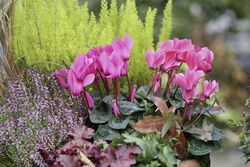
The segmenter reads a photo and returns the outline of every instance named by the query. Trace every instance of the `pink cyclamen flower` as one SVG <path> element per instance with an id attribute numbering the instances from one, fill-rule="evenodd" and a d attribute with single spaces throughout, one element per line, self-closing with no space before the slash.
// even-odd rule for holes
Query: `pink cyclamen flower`
<path id="1" fill-rule="evenodd" d="M 126 60 L 126 63 L 125 61 L 121 70 L 121 76 L 127 76 L 128 66 L 128 62 Z"/>
<path id="2" fill-rule="evenodd" d="M 185 101 L 189 104 L 193 102 L 193 97 L 197 96 L 198 94 L 198 89 L 196 88 L 197 84 L 201 78 L 205 76 L 205 73 L 201 70 L 198 71 L 194 70 L 187 69 L 183 75 L 183 73 L 177 74 L 176 73 L 173 82 L 178 85 L 183 89 L 183 92 L 182 96 Z"/>
<path id="3" fill-rule="evenodd" d="M 95 63 L 93 58 L 89 58 L 86 56 L 82 54 L 78 56 L 77 56 L 74 61 L 74 62 L 71 66 L 71 68 L 74 72 L 77 78 L 81 80 L 83 80 L 83 77 L 84 79 L 86 75 L 90 74 L 95 72 Z"/>
<path id="4" fill-rule="evenodd" d="M 113 50 L 117 55 L 121 56 L 124 61 L 125 61 L 129 60 L 130 52 L 132 48 L 133 44 L 133 42 L 129 35 L 127 34 L 126 34 L 123 40 L 119 37 L 118 37 L 116 41 L 114 39 L 112 43 Z"/>
<path id="5" fill-rule="evenodd" d="M 118 79 L 121 76 L 123 67 L 124 66 L 124 62 L 122 58 L 123 57 L 121 57 L 115 53 L 113 52 L 109 60 L 108 66 L 108 70 L 110 74 L 110 77 L 114 79 Z M 124 71 L 123 72 L 124 74 Z"/>
<path id="6" fill-rule="evenodd" d="M 199 93 L 198 89 L 194 86 L 191 90 L 184 90 L 182 95 L 183 99 L 188 103 L 186 104 L 192 104 L 193 102 L 193 98 L 199 94 Z"/>
<path id="7" fill-rule="evenodd" d="M 118 106 L 117 105 L 116 101 L 115 100 L 112 104 L 112 108 L 114 112 L 115 116 L 119 116 L 120 115 L 120 111 Z"/>
<path id="8" fill-rule="evenodd" d="M 219 89 L 219 85 L 215 80 L 211 81 L 209 81 L 205 80 L 202 85 L 203 91 L 200 96 L 201 101 L 202 100 L 209 99 L 213 93 L 217 92 Z"/>
<path id="9" fill-rule="evenodd" d="M 198 49 L 191 51 L 187 54 L 186 61 L 188 65 L 189 68 L 192 69 L 202 70 L 206 72 L 210 72 L 212 69 L 212 65 L 214 57 L 214 56 L 213 52 L 206 47 Z"/>
<path id="10" fill-rule="evenodd" d="M 68 85 L 70 89 L 74 96 L 78 96 L 81 91 L 82 91 L 83 87 L 85 87 L 89 85 L 94 82 L 95 76 L 95 65 L 93 59 L 83 55 L 79 55 L 75 60 L 73 64 L 72 63 L 71 68 L 69 71 L 67 79 L 68 81 Z"/>
<path id="11" fill-rule="evenodd" d="M 94 101 L 91 95 L 86 91 L 85 90 L 84 95 L 86 96 L 87 104 L 88 102 L 88 106 L 91 110 L 94 106 Z"/>
<path id="12" fill-rule="evenodd" d="M 130 93 L 130 102 L 134 103 L 134 101 L 136 94 L 137 85 L 133 85 L 133 87 Z"/>
<path id="13" fill-rule="evenodd" d="M 110 72 L 109 74 L 108 68 L 110 59 L 110 55 L 108 55 L 104 50 L 99 57 L 98 60 L 98 61 L 100 65 L 99 71 L 100 70 L 104 75 L 105 76 L 109 76 Z"/>
<path id="14" fill-rule="evenodd" d="M 62 68 L 60 69 L 55 71 L 53 74 L 57 79 L 60 85 L 61 86 L 66 89 L 70 88 L 69 87 L 67 83 L 68 70 L 64 68 Z"/>
<path id="15" fill-rule="evenodd" d="M 152 80 L 153 92 L 155 93 L 159 91 L 161 87 L 161 83 L 162 79 L 161 74 L 162 73 L 158 72 L 153 76 Z"/>
<path id="16" fill-rule="evenodd" d="M 147 62 L 150 69 L 153 70 L 157 69 L 160 66 L 165 62 L 165 58 L 164 54 L 160 54 L 160 52 L 154 52 L 150 50 L 148 50 L 146 54 L 146 58 L 145 58 Z"/>
<path id="17" fill-rule="evenodd" d="M 165 62 L 162 64 L 161 69 L 161 70 L 165 72 L 169 72 L 170 71 L 178 68 L 181 64 L 181 62 L 176 61 L 175 54 L 174 52 L 168 52 L 170 53 L 166 54 Z"/>
<path id="18" fill-rule="evenodd" d="M 201 70 L 195 71 L 197 70 L 186 69 L 186 70 L 184 74 L 183 73 L 175 74 L 174 80 L 173 82 L 180 86 L 183 90 L 192 90 L 194 86 L 196 86 L 198 82 L 201 78 L 205 76 L 205 73 Z"/>
<path id="19" fill-rule="evenodd" d="M 186 55 L 191 48 L 192 50 L 193 46 L 192 41 L 189 39 L 182 39 L 174 38 L 176 39 L 168 40 L 160 44 L 160 51 L 165 53 L 166 55 L 171 54 L 174 52 L 176 55 L 176 60 L 181 62 L 185 62 L 186 58 Z"/>

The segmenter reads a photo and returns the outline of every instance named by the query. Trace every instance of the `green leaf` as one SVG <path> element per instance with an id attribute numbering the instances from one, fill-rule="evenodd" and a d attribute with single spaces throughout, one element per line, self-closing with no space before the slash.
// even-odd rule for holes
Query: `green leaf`
<path id="1" fill-rule="evenodd" d="M 110 118 L 109 112 L 107 111 L 95 109 L 91 111 L 90 116 L 90 120 L 92 123 L 96 123 L 98 124 L 107 122 Z"/>
<path id="2" fill-rule="evenodd" d="M 169 119 L 167 120 L 166 120 L 162 128 L 161 133 L 161 137 L 163 138 L 169 129 L 172 124 L 173 124 L 173 120 Z"/>
<path id="3" fill-rule="evenodd" d="M 114 138 L 113 139 L 110 145 L 114 147 L 122 143 L 124 143 L 124 137 L 121 135 L 118 136 Z"/>
<path id="4" fill-rule="evenodd" d="M 120 135 L 119 132 L 113 129 L 111 129 L 107 124 L 105 125 L 99 125 L 99 126 L 94 136 L 94 140 L 106 140 L 110 141 L 112 140 L 119 135 Z"/>
<path id="5" fill-rule="evenodd" d="M 192 154 L 198 156 L 205 155 L 211 153 L 211 152 L 220 148 L 220 144 L 217 142 L 212 141 L 206 142 L 204 142 L 204 141 L 193 138 L 192 138 L 190 142 L 189 141 L 188 151 Z"/>
<path id="6" fill-rule="evenodd" d="M 108 123 L 109 127 L 113 128 L 114 129 L 125 129 L 127 126 L 129 122 L 129 118 L 128 117 L 124 117 L 120 116 L 119 117 L 115 116 L 112 116 L 111 119 L 109 119 Z"/>
<path id="7" fill-rule="evenodd" d="M 140 87 L 137 91 L 136 95 L 141 97 L 145 99 L 146 97 L 147 99 L 147 95 L 149 91 L 149 87 L 147 86 L 144 86 Z"/>
<path id="8" fill-rule="evenodd" d="M 225 138 L 225 136 L 223 132 L 219 129 L 215 127 L 213 129 L 212 136 L 212 140 L 217 141 L 221 140 L 221 139 Z"/>
<path id="9" fill-rule="evenodd" d="M 165 166 L 170 167 L 174 167 L 176 165 L 176 161 L 175 154 L 173 151 L 172 147 L 170 145 L 166 144 L 167 145 L 164 145 L 162 149 L 162 153 L 158 154 L 158 157 L 159 159 Z"/>
<path id="10" fill-rule="evenodd" d="M 114 95 L 107 95 L 109 96 L 105 96 L 102 100 L 102 101 L 110 106 L 112 106 L 113 101 L 115 100 L 113 96 Z M 120 101 L 126 99 L 124 97 L 120 95 L 119 98 Z"/>
<path id="11" fill-rule="evenodd" d="M 130 115 L 135 112 L 140 111 L 144 111 L 144 109 L 139 107 L 137 104 L 126 101 L 119 101 L 118 104 L 120 110 L 122 114 L 126 115 Z"/>
<path id="12" fill-rule="evenodd" d="M 109 96 L 105 96 L 102 100 L 103 102 L 111 106 L 112 106 L 112 101 L 113 103 L 114 97 L 111 95 L 107 95 Z"/>

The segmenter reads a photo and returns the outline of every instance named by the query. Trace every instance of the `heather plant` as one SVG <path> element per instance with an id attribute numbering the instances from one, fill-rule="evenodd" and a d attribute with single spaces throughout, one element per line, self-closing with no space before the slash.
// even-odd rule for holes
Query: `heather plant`
<path id="1" fill-rule="evenodd" d="M 154 40 L 156 44 L 159 40 L 154 39 L 154 26 L 156 9 L 148 9 L 144 22 L 139 18 L 135 1 L 133 0 L 128 0 L 120 6 L 117 5 L 117 0 L 112 0 L 110 4 L 105 0 L 101 0 L 101 8 L 99 16 L 95 16 L 93 12 L 89 11 L 86 3 L 80 7 L 77 0 L 68 1 L 66 0 L 17 0 L 15 5 L 14 26 L 14 31 L 13 38 L 15 58 L 18 60 L 24 59 L 29 65 L 38 64 L 51 69 L 57 68 L 55 64 L 64 65 L 69 65 L 71 61 L 75 58 L 74 55 L 85 52 L 94 46 L 103 45 L 108 43 L 118 35 L 124 36 L 128 32 L 134 40 L 134 47 L 131 52 L 131 61 L 129 62 L 130 74 L 132 80 L 142 85 L 148 83 L 150 75 L 150 71 L 146 72 L 147 66 L 143 59 L 148 48 L 155 49 Z M 171 24 L 172 0 L 169 0 L 168 4 L 165 9 L 161 32 L 159 36 L 160 41 L 164 39 L 168 39 L 171 33 Z M 143 78 L 139 77 L 143 74 Z"/>
<path id="2" fill-rule="evenodd" d="M 80 99 L 76 98 L 72 98 L 72 96 L 59 87 L 54 77 L 44 75 L 33 70 L 29 70 L 26 75 L 15 80 L 7 80 L 5 95 L 1 102 L 0 109 L 0 164 L 4 166 L 47 166 L 42 159 L 37 150 L 42 146 L 48 150 L 53 151 L 61 145 L 66 139 L 68 130 L 77 125 L 83 123 L 86 114 L 84 109 L 81 105 Z"/>

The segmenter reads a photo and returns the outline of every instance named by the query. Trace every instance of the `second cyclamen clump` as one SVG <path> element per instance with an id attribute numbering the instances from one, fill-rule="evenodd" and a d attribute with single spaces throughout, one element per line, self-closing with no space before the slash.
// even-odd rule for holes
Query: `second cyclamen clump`
<path id="1" fill-rule="evenodd" d="M 168 77 L 165 94 L 167 94 L 172 84 L 175 84 L 183 90 L 182 97 L 185 101 L 187 106 L 193 103 L 194 98 L 199 98 L 200 100 L 204 100 L 210 98 L 213 93 L 218 91 L 219 87 L 218 83 L 215 80 L 211 81 L 204 80 L 202 84 L 203 92 L 199 93 L 197 86 L 200 80 L 205 77 L 205 73 L 212 71 L 212 65 L 214 57 L 213 52 L 206 47 L 203 48 L 193 45 L 191 40 L 187 39 L 174 39 L 172 40 L 168 40 L 160 44 L 160 48 L 155 52 L 148 50 L 146 54 L 146 60 L 150 69 L 155 70 L 155 74 L 152 79 L 152 89 L 154 93 L 159 92 L 161 87 L 161 77 L 163 73 L 166 73 Z M 184 73 L 179 73 L 180 68 L 184 64 L 186 64 L 186 68 Z M 190 118 L 190 112 L 189 115 Z"/>

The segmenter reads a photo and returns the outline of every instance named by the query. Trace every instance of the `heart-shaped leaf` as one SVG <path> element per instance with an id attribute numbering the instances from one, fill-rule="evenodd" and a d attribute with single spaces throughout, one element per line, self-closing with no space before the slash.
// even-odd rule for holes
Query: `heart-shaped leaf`
<path id="1" fill-rule="evenodd" d="M 157 132 L 161 131 L 164 124 L 164 120 L 163 117 L 159 116 L 154 116 L 148 115 L 150 116 L 144 116 L 142 120 L 138 121 L 136 124 L 132 125 L 132 128 L 139 132 L 144 133 L 148 133 Z"/>
<path id="2" fill-rule="evenodd" d="M 138 95 L 136 96 L 139 96 L 143 98 L 147 98 L 147 95 L 149 91 L 149 87 L 145 86 L 143 86 L 138 89 L 136 94 Z"/>
<path id="3" fill-rule="evenodd" d="M 207 142 L 204 142 L 204 141 L 193 138 L 192 138 L 190 142 L 189 141 L 188 149 L 191 154 L 198 156 L 205 155 L 211 153 L 212 151 L 217 149 L 221 147 L 220 146 L 218 142 L 211 141 Z"/>
<path id="4" fill-rule="evenodd" d="M 118 104 L 120 110 L 122 114 L 126 115 L 130 115 L 135 112 L 140 111 L 144 111 L 144 109 L 139 107 L 137 104 L 126 101 L 119 101 Z"/>
<path id="5" fill-rule="evenodd" d="M 102 101 L 110 106 L 112 106 L 113 101 L 115 100 L 113 95 L 107 95 L 109 96 L 105 96 L 102 100 Z M 120 95 L 118 99 L 120 101 L 124 100 L 125 98 L 124 97 Z"/>
<path id="6" fill-rule="evenodd" d="M 114 129 L 125 129 L 127 126 L 129 122 L 129 121 L 128 117 L 126 117 L 118 116 L 120 117 L 112 116 L 111 119 L 109 119 L 108 123 L 109 127 L 113 128 Z"/>
<path id="7" fill-rule="evenodd" d="M 106 124 L 107 125 L 99 125 L 99 126 L 94 136 L 94 140 L 106 140 L 110 141 L 119 135 L 120 135 L 119 132 L 111 128 Z"/>
<path id="8" fill-rule="evenodd" d="M 104 123 L 108 121 L 110 117 L 109 112 L 107 111 L 95 109 L 93 110 L 92 110 L 89 117 L 90 117 L 90 121 L 93 123 L 98 123 L 96 124 Z"/>

